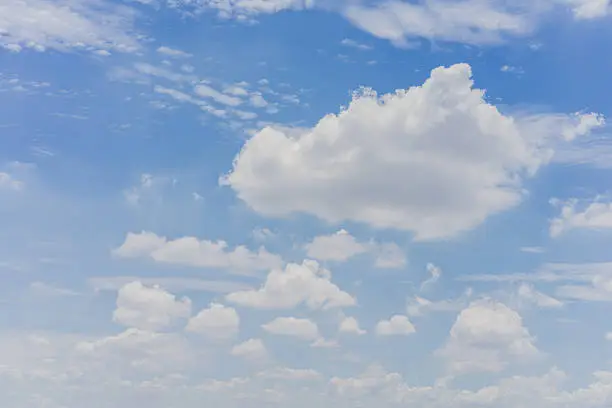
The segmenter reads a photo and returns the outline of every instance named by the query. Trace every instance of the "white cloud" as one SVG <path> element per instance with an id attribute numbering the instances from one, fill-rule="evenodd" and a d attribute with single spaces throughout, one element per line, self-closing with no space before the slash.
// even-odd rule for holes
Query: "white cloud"
<path id="1" fill-rule="evenodd" d="M 165 79 L 169 81 L 181 83 L 191 83 L 196 81 L 198 77 L 188 74 L 178 73 L 162 67 L 158 67 L 147 63 L 143 63 L 139 62 L 134 64 L 134 68 L 138 74 L 141 74 L 145 76 L 149 76 L 161 78 Z M 129 80 L 130 75 L 129 71 L 125 71 L 125 79 Z M 121 76 L 121 72 L 119 78 L 119 80 Z"/>
<path id="2" fill-rule="evenodd" d="M 369 253 L 375 257 L 375 261 L 374 266 L 378 268 L 398 268 L 403 267 L 406 263 L 406 256 L 403 250 L 394 243 L 359 242 L 355 237 L 345 230 L 341 229 L 335 233 L 328 235 L 323 235 L 315 237 L 311 242 L 305 245 L 305 248 L 309 257 L 323 261 L 331 261 L 342 262 L 362 253 Z"/>
<path id="3" fill-rule="evenodd" d="M 357 42 L 357 41 L 347 38 L 346 38 L 341 41 L 341 45 L 354 48 L 361 50 L 369 50 L 373 49 L 373 47 L 369 45 Z"/>
<path id="4" fill-rule="evenodd" d="M 263 285 L 257 290 L 238 291 L 227 295 L 226 299 L 230 302 L 243 306 L 261 309 L 289 309 L 304 304 L 311 309 L 327 309 L 352 306 L 356 304 L 356 300 L 349 294 L 343 291 L 331 281 L 331 272 L 323 268 L 315 261 L 306 260 L 301 264 L 290 263 L 283 269 L 273 269 L 268 275 Z"/>
<path id="5" fill-rule="evenodd" d="M 416 296 L 408 301 L 407 308 L 407 315 L 411 317 L 423 316 L 427 313 L 434 312 L 455 312 L 464 308 L 467 304 L 472 294 L 472 290 L 468 289 L 462 296 L 456 299 L 451 299 L 435 301 L 429 300 L 422 297 Z"/>
<path id="6" fill-rule="evenodd" d="M 252 360 L 262 360 L 267 357 L 268 353 L 264 344 L 261 339 L 249 339 L 235 346 L 231 350 L 231 355 Z"/>
<path id="7" fill-rule="evenodd" d="M 522 283 L 519 287 L 518 292 L 519 301 L 534 305 L 541 308 L 558 308 L 563 307 L 563 302 L 560 301 L 550 296 L 538 291 L 530 284 L 526 283 Z"/>
<path id="8" fill-rule="evenodd" d="M 294 337 L 305 340 L 315 340 L 319 338 L 319 332 L 318 327 L 315 323 L 308 319 L 304 319 L 291 317 L 279 317 L 268 323 L 262 325 L 262 328 L 268 332 L 273 334 Z"/>
<path id="9" fill-rule="evenodd" d="M 248 274 L 257 271 L 280 267 L 283 263 L 282 259 L 278 256 L 268 252 L 262 247 L 257 252 L 253 252 L 243 246 L 237 246 L 231 251 L 225 241 L 219 241 L 199 240 L 194 237 L 184 237 L 169 241 L 166 237 L 161 237 L 151 232 L 144 232 L 138 233 L 128 233 L 124 242 L 121 246 L 113 250 L 114 255 L 123 258 L 150 258 L 156 262 L 163 263 L 208 268 L 224 268 L 235 272 Z"/>
<path id="10" fill-rule="evenodd" d="M 399 315 L 394 315 L 388 320 L 382 320 L 377 323 L 376 328 L 376 334 L 380 336 L 407 335 L 413 334 L 416 330 L 414 326 L 410 321 L 407 316 Z"/>
<path id="11" fill-rule="evenodd" d="M 270 369 L 257 373 L 257 377 L 265 379 L 274 380 L 303 380 L 307 381 L 314 380 L 318 380 L 322 378 L 321 374 L 315 370 L 311 369 L 298 369 L 283 367 L 277 367 Z"/>
<path id="12" fill-rule="evenodd" d="M 158 333 L 134 328 L 130 328 L 121 333 L 97 339 L 78 342 L 74 348 L 77 354 L 66 363 L 72 365 L 69 369 L 80 371 L 70 361 L 82 361 L 84 370 L 89 372 L 90 378 L 95 371 L 95 377 L 103 376 L 129 378 L 134 376 L 135 372 L 143 372 L 148 374 L 165 373 L 184 369 L 195 361 L 197 354 L 190 346 L 183 337 L 173 333 Z"/>
<path id="13" fill-rule="evenodd" d="M 366 334 L 366 330 L 361 329 L 358 322 L 356 318 L 352 317 L 345 317 L 340 323 L 339 328 L 339 332 L 341 333 L 361 335 Z"/>
<path id="14" fill-rule="evenodd" d="M 243 103 L 242 99 L 234 96 L 224 94 L 216 90 L 210 86 L 205 84 L 198 84 L 194 89 L 194 91 L 198 96 L 211 99 L 218 103 L 229 106 L 234 107 L 239 105 Z"/>
<path id="15" fill-rule="evenodd" d="M 95 291 L 116 291 L 125 285 L 134 281 L 138 281 L 147 286 L 159 286 L 171 291 L 178 292 L 187 291 L 198 291 L 224 294 L 236 291 L 248 289 L 250 287 L 243 283 L 233 281 L 213 280 L 179 277 L 174 276 L 170 277 L 117 276 L 106 277 L 94 277 L 88 279 L 88 283 Z"/>
<path id="16" fill-rule="evenodd" d="M 255 16 L 259 14 L 269 14 L 279 12 L 285 10 L 299 10 L 309 8 L 313 6 L 315 0 L 201 0 L 197 2 L 179 2 L 176 0 L 170 0 L 169 2 L 178 6 L 187 7 L 195 4 L 199 8 L 207 8 L 217 10 L 221 18 L 235 18 L 239 20 L 250 20 Z"/>
<path id="17" fill-rule="evenodd" d="M 612 6 L 611 0 L 566 0 L 573 8 L 573 12 L 576 18 L 580 20 L 586 20 L 604 17 L 608 15 Z"/>
<path id="18" fill-rule="evenodd" d="M 157 48 L 157 52 L 165 56 L 176 58 L 187 58 L 192 57 L 192 54 L 188 53 L 184 51 L 165 46 L 161 46 Z"/>
<path id="19" fill-rule="evenodd" d="M 60 51 L 85 51 L 114 50 L 122 52 L 132 52 L 140 47 L 134 31 L 134 23 L 135 11 L 128 7 L 97 0 L 3 0 L 0 4 L 0 46 L 13 51 L 29 48 L 38 51 L 49 49 Z"/>
<path id="20" fill-rule="evenodd" d="M 240 324 L 240 318 L 237 312 L 234 308 L 229 307 L 216 303 L 212 303 L 209 307 L 200 311 L 197 315 L 192 317 L 185 328 L 189 332 L 197 333 L 214 340 L 225 340 L 234 337 L 238 332 Z"/>
<path id="21" fill-rule="evenodd" d="M 441 269 L 435 265 L 429 262 L 426 266 L 427 271 L 430 275 L 430 278 L 429 278 L 422 283 L 420 287 L 420 291 L 422 291 L 427 288 L 427 287 L 436 283 L 439 279 L 442 273 Z"/>
<path id="22" fill-rule="evenodd" d="M 503 370 L 510 361 L 523 361 L 537 356 L 539 352 L 534 344 L 534 339 L 523 325 L 522 318 L 517 312 L 498 302 L 486 299 L 473 302 L 459 314 L 451 329 L 449 338 L 445 346 L 438 353 L 447 359 L 450 372 L 456 374 L 475 372 L 498 372 Z"/>
<path id="23" fill-rule="evenodd" d="M 323 261 L 345 261 L 354 256 L 368 251 L 368 244 L 360 243 L 350 233 L 345 230 L 340 230 L 333 234 L 327 235 L 317 236 L 309 243 L 305 247 L 308 256 Z"/>
<path id="24" fill-rule="evenodd" d="M 406 256 L 403 250 L 393 243 L 360 242 L 346 230 L 342 229 L 335 233 L 328 235 L 323 235 L 315 237 L 311 242 L 305 245 L 305 248 L 309 257 L 323 261 L 331 261 L 342 262 L 362 253 L 369 253 L 375 256 L 375 267 L 380 268 L 398 268 L 403 267 L 406 263 Z"/>
<path id="25" fill-rule="evenodd" d="M 268 106 L 269 104 L 262 95 L 258 93 L 255 93 L 251 95 L 249 99 L 252 106 L 258 108 L 263 108 Z"/>
<path id="26" fill-rule="evenodd" d="M 359 376 L 350 378 L 333 377 L 329 380 L 329 384 L 333 387 L 334 391 L 341 396 L 352 398 L 362 398 L 378 390 L 391 390 L 400 386 L 404 383 L 401 375 L 397 373 L 388 373 L 381 365 L 373 364 L 366 369 L 366 371 Z"/>
<path id="27" fill-rule="evenodd" d="M 0 189 L 21 190 L 22 190 L 24 186 L 23 182 L 15 179 L 11 174 L 4 172 L 0 172 Z"/>
<path id="28" fill-rule="evenodd" d="M 386 39 L 399 46 L 407 46 L 413 38 L 422 38 L 436 40 L 453 41 L 474 44 L 487 44 L 500 42 L 507 36 L 515 36 L 527 34 L 531 31 L 532 27 L 529 20 L 524 16 L 496 6 L 497 2 L 470 0 L 455 2 L 441 0 L 416 3 L 391 0 L 387 0 L 371 6 L 357 5 L 352 5 L 344 9 L 343 14 L 352 23 L 359 28 L 379 38 Z"/>
<path id="29" fill-rule="evenodd" d="M 191 313 L 191 301 L 187 298 L 178 299 L 158 286 L 145 286 L 140 282 L 136 281 L 126 285 L 119 289 L 116 303 L 117 307 L 113 313 L 113 320 L 125 326 L 130 327 L 147 330 L 157 330 L 167 328 L 173 325 L 176 320 L 180 320 L 188 318 Z"/>
<path id="30" fill-rule="evenodd" d="M 530 253 L 537 253 L 535 254 L 543 253 L 545 252 L 545 248 L 536 246 L 528 246 L 526 247 L 521 247 L 520 250 L 521 252 Z"/>
<path id="31" fill-rule="evenodd" d="M 575 229 L 586 229 L 597 230 L 612 229 L 612 202 L 601 202 L 601 198 L 597 197 L 584 207 L 577 199 L 573 199 L 563 202 L 553 200 L 553 203 L 561 206 L 560 215 L 552 220 L 550 224 L 550 233 L 551 237 L 557 237 L 570 230 Z"/>
<path id="32" fill-rule="evenodd" d="M 521 201 L 524 194 L 521 180 L 532 175 L 551 158 L 551 146 L 561 138 L 584 132 L 581 115 L 544 115 L 516 117 L 505 116 L 484 100 L 484 92 L 473 88 L 470 65 L 459 64 L 446 68 L 435 68 L 424 85 L 378 97 L 372 90 L 363 90 L 339 115 L 329 114 L 311 129 L 292 130 L 268 127 L 258 132 L 246 143 L 234 162 L 233 170 L 220 180 L 221 184 L 231 186 L 250 207 L 263 215 L 280 217 L 293 213 L 311 213 L 329 222 L 358 221 L 377 228 L 392 228 L 414 232 L 417 240 L 431 240 L 455 236 L 479 225 L 489 216 L 511 208 Z"/>
<path id="33" fill-rule="evenodd" d="M 311 347 L 316 348 L 335 348 L 339 347 L 339 345 L 337 341 L 333 339 L 327 339 L 320 337 L 311 343 Z"/>

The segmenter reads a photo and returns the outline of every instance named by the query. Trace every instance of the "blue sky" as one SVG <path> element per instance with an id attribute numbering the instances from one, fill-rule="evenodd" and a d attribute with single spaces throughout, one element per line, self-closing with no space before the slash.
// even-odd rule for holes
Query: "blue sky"
<path id="1" fill-rule="evenodd" d="M 0 0 L 0 289 L 0 389 L 7 407 L 201 407 L 390 407 L 603 408 L 612 404 L 612 325 L 608 318 L 612 296 L 612 202 L 610 187 L 612 144 L 609 131 L 610 5 L 608 0 L 547 0 L 510 2 L 503 0 L 200 0 L 196 1 Z"/>

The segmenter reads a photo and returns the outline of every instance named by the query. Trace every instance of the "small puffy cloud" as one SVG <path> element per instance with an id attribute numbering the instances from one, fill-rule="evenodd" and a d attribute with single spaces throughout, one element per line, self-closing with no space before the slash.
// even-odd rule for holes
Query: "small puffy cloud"
<path id="1" fill-rule="evenodd" d="M 461 311 L 451 329 L 449 338 L 445 346 L 437 352 L 448 361 L 449 372 L 456 374 L 475 372 L 500 372 L 512 361 L 525 361 L 538 355 L 539 351 L 534 344 L 535 340 L 524 326 L 521 316 L 515 311 L 503 304 L 489 299 L 473 301 L 468 307 Z"/>
<path id="2" fill-rule="evenodd" d="M 283 269 L 273 269 L 268 275 L 265 282 L 259 289 L 234 292 L 227 295 L 226 299 L 230 302 L 239 305 L 259 309 L 290 309 L 302 304 L 311 309 L 327 309 L 352 306 L 356 304 L 356 300 L 349 294 L 343 291 L 331 281 L 331 272 L 323 268 L 315 261 L 306 260 L 301 264 L 290 263 Z"/>
<path id="3" fill-rule="evenodd" d="M 376 328 L 376 334 L 380 336 L 408 335 L 413 334 L 416 330 L 414 326 L 410 321 L 407 316 L 401 315 L 394 315 L 388 320 L 382 320 L 377 323 Z"/>
<path id="4" fill-rule="evenodd" d="M 197 333 L 213 340 L 225 340 L 234 337 L 238 333 L 240 322 L 240 318 L 237 312 L 234 308 L 225 306 L 217 303 L 213 303 L 207 308 L 202 310 L 195 316 L 190 319 L 186 327 L 187 332 Z"/>
<path id="5" fill-rule="evenodd" d="M 352 317 L 345 317 L 340 323 L 339 328 L 339 332 L 341 333 L 361 335 L 366 334 L 366 331 L 360 328 L 359 324 L 356 318 Z"/>
<path id="6" fill-rule="evenodd" d="M 98 0 L 61 0 L 57 1 L 37 0 L 3 0 L 0 4 L 0 47 L 16 52 L 24 48 L 40 51 L 51 49 L 59 51 L 87 51 L 114 50 L 124 52 L 136 51 L 140 46 L 134 31 L 134 23 L 135 11 L 128 7 Z"/>
<path id="7" fill-rule="evenodd" d="M 123 258 L 148 258 L 160 263 L 209 268 L 224 268 L 239 273 L 249 273 L 279 267 L 284 263 L 279 256 L 269 253 L 262 247 L 257 252 L 253 252 L 243 246 L 238 246 L 231 250 L 225 241 L 219 241 L 199 240 L 194 237 L 184 237 L 169 241 L 166 237 L 161 237 L 151 232 L 144 231 L 140 233 L 128 233 L 122 245 L 112 251 L 115 256 Z"/>
<path id="8" fill-rule="evenodd" d="M 176 49 L 174 49 L 170 47 L 164 46 L 159 46 L 161 47 L 157 48 L 157 52 L 165 56 L 175 58 L 187 58 L 192 57 L 192 54 Z"/>
<path id="9" fill-rule="evenodd" d="M 557 237 L 568 231 L 575 229 L 586 229 L 597 230 L 612 229 L 612 202 L 602 202 L 601 198 L 597 197 L 585 206 L 578 199 L 573 199 L 563 202 L 556 200 L 552 200 L 553 205 L 561 206 L 560 215 L 552 220 L 550 224 L 550 233 L 551 237 Z"/>
<path id="10" fill-rule="evenodd" d="M 251 105 L 256 108 L 264 108 L 268 106 L 269 104 L 265 99 L 260 93 L 255 93 L 250 96 L 249 100 Z"/>
<path id="11" fill-rule="evenodd" d="M 352 235 L 348 231 L 341 229 L 335 233 L 328 235 L 323 235 L 315 237 L 311 242 L 305 245 L 305 248 L 309 257 L 323 261 L 330 261 L 343 262 L 359 254 L 368 253 L 375 257 L 375 267 L 380 268 L 398 268 L 406 265 L 406 256 L 402 249 L 393 243 L 360 242 Z"/>
<path id="12" fill-rule="evenodd" d="M 267 357 L 268 353 L 264 344 L 261 339 L 250 339 L 239 344 L 234 346 L 231 350 L 231 355 L 251 360 L 262 360 Z"/>
<path id="13" fill-rule="evenodd" d="M 318 327 L 315 323 L 308 319 L 289 317 L 279 317 L 268 323 L 261 325 L 263 329 L 272 334 L 294 337 L 303 340 L 317 340 L 319 337 L 319 332 Z"/>
<path id="14" fill-rule="evenodd" d="M 312 258 L 324 261 L 345 261 L 354 256 L 366 252 L 369 245 L 358 242 L 355 237 L 345 230 L 340 230 L 332 235 L 317 236 L 309 243 L 305 247 L 308 256 Z"/>
<path id="15" fill-rule="evenodd" d="M 485 100 L 483 90 L 474 88 L 469 64 L 435 68 L 423 85 L 380 96 L 367 88 L 355 95 L 349 106 L 338 114 L 328 114 L 310 129 L 294 129 L 267 127 L 257 132 L 246 143 L 234 161 L 233 168 L 219 183 L 231 187 L 254 211 L 266 216 L 281 217 L 296 213 L 308 213 L 334 224 L 349 221 L 360 222 L 376 228 L 391 228 L 413 232 L 417 240 L 432 240 L 452 237 L 480 225 L 490 216 L 511 208 L 521 201 L 525 193 L 522 182 L 550 160 L 556 145 L 590 130 L 594 124 L 583 115 L 540 115 L 506 116 Z"/>
<path id="16" fill-rule="evenodd" d="M 130 327 L 147 330 L 158 330 L 166 328 L 174 324 L 176 320 L 189 318 L 191 311 L 191 301 L 187 298 L 178 299 L 173 295 L 158 286 L 146 286 L 137 281 L 127 284 L 119 289 L 116 304 L 117 306 L 113 314 L 114 321 L 125 326 Z"/>

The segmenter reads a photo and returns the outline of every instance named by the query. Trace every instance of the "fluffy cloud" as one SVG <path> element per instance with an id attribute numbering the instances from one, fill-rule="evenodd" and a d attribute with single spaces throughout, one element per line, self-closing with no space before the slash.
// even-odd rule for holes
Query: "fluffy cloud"
<path id="1" fill-rule="evenodd" d="M 244 246 L 237 246 L 231 251 L 225 241 L 217 241 L 199 240 L 194 237 L 186 237 L 170 240 L 165 237 L 160 237 L 153 233 L 144 231 L 140 233 L 128 233 L 124 242 L 121 246 L 113 250 L 113 255 L 124 258 L 149 258 L 161 263 L 173 264 L 207 268 L 224 268 L 239 273 L 248 273 L 279 267 L 283 263 L 279 256 L 267 252 L 263 247 L 256 252 L 252 252 Z"/>
<path id="2" fill-rule="evenodd" d="M 340 323 L 339 328 L 339 332 L 342 333 L 361 335 L 366 334 L 366 331 L 360 328 L 359 324 L 356 318 L 352 317 L 345 317 Z"/>
<path id="3" fill-rule="evenodd" d="M 262 325 L 262 328 L 268 332 L 273 334 L 294 337 L 305 340 L 317 340 L 319 337 L 319 332 L 318 327 L 315 323 L 308 319 L 304 319 L 291 317 L 279 317 L 268 323 Z"/>
<path id="4" fill-rule="evenodd" d="M 472 302 L 469 306 L 460 313 L 451 329 L 449 338 L 443 349 L 439 350 L 439 354 L 448 360 L 449 370 L 453 373 L 484 372 L 498 372 L 503 370 L 507 365 L 509 361 L 522 361 L 537 356 L 539 352 L 534 344 L 534 339 L 523 325 L 522 318 L 517 312 L 498 302 L 491 300 L 485 299 Z"/>
<path id="5" fill-rule="evenodd" d="M 400 315 L 396 315 L 387 320 L 383 320 L 378 322 L 376 326 L 376 334 L 380 336 L 408 335 L 413 334 L 416 330 L 414 326 L 410 321 L 407 316 Z"/>
<path id="6" fill-rule="evenodd" d="M 214 340 L 225 340 L 233 337 L 238 333 L 240 322 L 240 318 L 237 312 L 234 308 L 228 307 L 217 303 L 213 303 L 207 308 L 202 310 L 195 316 L 190 319 L 186 327 L 186 331 L 200 334 Z"/>
<path id="7" fill-rule="evenodd" d="M 157 330 L 166 328 L 172 325 L 177 319 L 185 319 L 189 317 L 191 313 L 191 301 L 187 298 L 178 299 L 158 286 L 147 287 L 140 282 L 136 281 L 125 285 L 119 290 L 116 302 L 117 306 L 113 314 L 113 320 L 125 326 L 130 327 L 148 330 Z"/>
<path id="8" fill-rule="evenodd" d="M 124 52 L 137 50 L 139 45 L 133 30 L 135 11 L 125 6 L 119 6 L 99 0 L 61 0 L 57 1 L 43 0 L 3 0 L 0 4 L 0 48 L 4 47 L 12 51 L 20 51 L 23 47 L 40 51 L 51 49 L 62 51 L 76 50 L 99 51 L 115 50 Z"/>
<path id="9" fill-rule="evenodd" d="M 595 230 L 612 229 L 612 202 L 603 202 L 598 196 L 585 206 L 578 200 L 574 199 L 563 202 L 554 199 L 552 203 L 561 207 L 560 215 L 552 220 L 550 224 L 550 236 L 557 237 L 564 233 L 573 229 L 590 229 Z"/>
<path id="10" fill-rule="evenodd" d="M 243 306 L 261 309 L 289 309 L 304 304 L 311 309 L 326 309 L 352 306 L 356 304 L 356 300 L 349 294 L 343 291 L 331 281 L 331 272 L 323 268 L 315 261 L 306 260 L 301 264 L 288 264 L 284 269 L 274 269 L 268 275 L 263 285 L 257 290 L 238 291 L 227 295 L 226 299 L 230 302 Z"/>
<path id="11" fill-rule="evenodd" d="M 231 349 L 231 355 L 248 359 L 253 360 L 261 360 L 266 358 L 268 353 L 264 344 L 261 339 L 249 339 L 244 342 L 239 344 L 235 346 Z"/>
<path id="12" fill-rule="evenodd" d="M 329 222 L 356 221 L 378 228 L 391 228 L 412 231 L 418 240 L 430 240 L 454 236 L 481 224 L 488 216 L 509 209 L 521 201 L 524 193 L 521 180 L 533 174 L 550 159 L 552 152 L 549 147 L 562 137 L 568 138 L 590 129 L 580 115 L 544 115 L 515 117 L 505 116 L 484 99 L 484 91 L 473 88 L 470 65 L 458 64 L 447 68 L 435 68 L 424 85 L 379 97 L 373 90 L 362 90 L 342 113 L 328 115 L 311 129 L 294 130 L 266 127 L 248 140 L 234 162 L 233 170 L 219 181 L 224 185 L 229 185 L 252 209 L 266 216 L 282 216 L 299 212 L 313 214 Z"/>
<path id="13" fill-rule="evenodd" d="M 369 253 L 375 256 L 375 266 L 381 268 L 396 268 L 404 266 L 406 262 L 406 258 L 404 252 L 396 244 L 392 243 L 360 242 L 346 230 L 341 229 L 335 233 L 328 235 L 323 235 L 315 237 L 310 243 L 306 244 L 305 248 L 309 257 L 323 261 L 336 261 L 340 262 L 345 261 L 354 256 L 364 253 Z"/>

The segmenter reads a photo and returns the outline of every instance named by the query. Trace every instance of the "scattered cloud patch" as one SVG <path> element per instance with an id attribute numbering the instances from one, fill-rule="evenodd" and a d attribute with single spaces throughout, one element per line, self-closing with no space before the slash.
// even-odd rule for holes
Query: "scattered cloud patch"
<path id="1" fill-rule="evenodd" d="M 234 308 L 228 307 L 217 303 L 213 303 L 207 308 L 202 310 L 190 319 L 186 327 L 187 332 L 197 333 L 210 339 L 223 341 L 235 337 L 239 330 L 240 322 L 240 318 L 237 312 Z"/>
<path id="2" fill-rule="evenodd" d="M 523 323 L 522 317 L 515 311 L 503 304 L 492 300 L 484 299 L 473 302 L 459 314 L 451 329 L 449 338 L 445 346 L 438 351 L 439 355 L 447 359 L 449 371 L 455 374 L 461 374 L 473 372 L 499 372 L 503 370 L 512 362 L 529 360 L 537 356 L 539 352 L 535 345 L 535 340 Z"/>
<path id="3" fill-rule="evenodd" d="M 128 233 L 122 245 L 112 251 L 113 255 L 120 258 L 146 258 L 160 263 L 209 268 L 221 268 L 242 274 L 251 274 L 255 272 L 280 267 L 283 263 L 282 259 L 278 256 L 270 253 L 262 247 L 257 252 L 253 252 L 243 246 L 238 246 L 231 250 L 225 241 L 198 240 L 194 237 L 184 237 L 172 240 L 157 235 L 151 232 L 144 231 L 140 233 Z"/>
<path id="4" fill-rule="evenodd" d="M 572 199 L 565 201 L 553 200 L 552 202 L 555 206 L 560 207 L 560 215 L 552 220 L 550 224 L 550 236 L 554 238 L 574 229 L 607 230 L 612 229 L 612 203 L 598 197 L 588 202 Z"/>
<path id="5" fill-rule="evenodd" d="M 375 331 L 377 335 L 382 336 L 410 335 L 416 332 L 414 325 L 410 321 L 407 316 L 400 315 L 396 315 L 387 320 L 382 320 L 377 323 Z"/>
<path id="6" fill-rule="evenodd" d="M 291 309 L 303 304 L 312 310 L 337 308 L 354 306 L 356 302 L 355 298 L 348 293 L 343 291 L 331 281 L 331 272 L 323 268 L 315 261 L 306 260 L 301 264 L 289 263 L 283 268 L 273 269 L 268 275 L 262 286 L 256 290 L 239 291 L 226 295 L 227 301 L 241 306 L 259 309 Z"/>
<path id="7" fill-rule="evenodd" d="M 118 291 L 116 304 L 117 306 L 113 314 L 113 320 L 118 323 L 127 327 L 135 328 L 145 330 L 158 330 L 171 327 L 178 320 L 187 319 L 191 313 L 191 300 L 187 298 L 178 299 L 173 295 L 158 286 L 146 286 L 137 281 L 125 285 Z"/>

